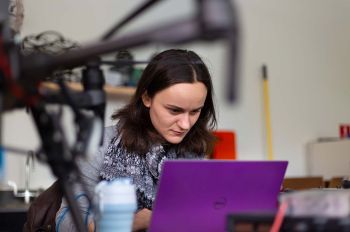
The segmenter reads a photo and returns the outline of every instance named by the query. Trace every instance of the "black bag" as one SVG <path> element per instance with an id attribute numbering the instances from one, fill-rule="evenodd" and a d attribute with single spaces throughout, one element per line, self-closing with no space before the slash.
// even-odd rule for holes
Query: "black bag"
<path id="1" fill-rule="evenodd" d="M 42 193 L 31 204 L 27 213 L 27 220 L 23 228 L 23 232 L 54 232 L 56 229 L 55 219 L 57 211 L 59 210 L 62 200 L 63 194 L 60 188 L 58 181 L 55 181 L 51 186 Z"/>

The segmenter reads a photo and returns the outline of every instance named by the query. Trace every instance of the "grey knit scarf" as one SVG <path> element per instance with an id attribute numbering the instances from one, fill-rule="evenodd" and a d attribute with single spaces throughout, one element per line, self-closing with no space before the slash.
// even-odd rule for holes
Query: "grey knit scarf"
<path id="1" fill-rule="evenodd" d="M 176 159 L 177 156 L 173 148 L 166 152 L 162 145 L 154 145 L 146 155 L 142 156 L 133 153 L 129 153 L 124 149 L 122 147 L 120 143 L 120 138 L 114 137 L 109 144 L 104 157 L 103 167 L 100 173 L 101 178 L 105 180 L 112 180 L 119 177 L 130 177 L 135 185 L 137 194 L 138 205 L 138 209 L 147 208 L 152 209 L 152 205 L 156 194 L 156 189 L 161 171 L 162 163 L 167 159 Z"/>

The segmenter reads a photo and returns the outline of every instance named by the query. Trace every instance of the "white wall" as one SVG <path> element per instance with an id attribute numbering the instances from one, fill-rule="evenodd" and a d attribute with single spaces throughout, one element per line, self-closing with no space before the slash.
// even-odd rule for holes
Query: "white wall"
<path id="1" fill-rule="evenodd" d="M 180 47 L 192 49 L 201 55 L 208 65 L 213 77 L 218 113 L 219 128 L 236 130 L 238 138 L 238 149 L 239 159 L 266 159 L 265 123 L 263 109 L 263 89 L 260 69 L 263 64 L 268 65 L 271 108 L 271 115 L 274 155 L 275 159 L 285 159 L 290 161 L 287 173 L 290 176 L 300 176 L 306 174 L 305 149 L 306 143 L 320 137 L 338 136 L 338 123 L 349 122 L 350 112 L 348 105 L 350 101 L 350 77 L 350 48 L 349 44 L 350 38 L 350 1 L 316 0 L 298 1 L 286 0 L 282 1 L 278 0 L 236 0 L 235 4 L 238 10 L 241 26 L 240 83 L 240 100 L 238 104 L 232 105 L 226 102 L 223 94 L 225 85 L 226 65 L 226 46 L 220 42 L 207 44 L 201 43 L 192 43 Z M 139 0 L 130 1 L 62 0 L 25 0 L 25 19 L 22 31 L 22 36 L 47 30 L 57 30 L 67 37 L 84 43 L 93 42 L 129 11 L 143 1 Z M 191 15 L 195 9 L 191 0 L 169 0 L 160 3 L 129 26 L 124 33 L 175 19 Z M 30 119 L 22 111 L 5 114 L 4 133 L 5 144 L 16 145 L 30 149 L 37 147 L 38 141 Z M 6 180 L 12 179 L 23 185 L 24 173 L 24 159 L 14 155 L 7 154 Z M 138 59 L 146 59 L 155 51 L 166 47 L 161 45 L 152 45 L 145 48 L 132 50 Z M 47 185 L 44 180 L 52 180 L 46 174 L 42 175 L 42 166 L 38 171 L 36 186 Z M 108 106 L 107 115 L 122 105 L 125 101 L 111 100 Z"/>

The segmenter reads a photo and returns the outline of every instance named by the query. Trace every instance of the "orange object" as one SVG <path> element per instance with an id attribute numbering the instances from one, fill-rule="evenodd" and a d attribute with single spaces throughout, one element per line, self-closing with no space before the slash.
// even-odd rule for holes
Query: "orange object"
<path id="1" fill-rule="evenodd" d="M 215 131 L 213 132 L 217 139 L 218 139 L 214 147 L 213 153 L 212 155 L 212 159 L 236 159 L 236 137 L 234 132 L 232 131 Z"/>

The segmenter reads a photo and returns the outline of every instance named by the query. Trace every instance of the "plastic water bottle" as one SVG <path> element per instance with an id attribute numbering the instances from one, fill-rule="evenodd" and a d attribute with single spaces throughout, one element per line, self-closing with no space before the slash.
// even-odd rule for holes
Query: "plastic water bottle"
<path id="1" fill-rule="evenodd" d="M 130 232 L 132 228 L 134 214 L 137 207 L 135 186 L 132 184 L 131 179 L 127 178 L 122 178 L 111 181 L 103 181 L 98 184 L 95 189 L 95 197 L 97 208 L 97 225 L 98 231 L 103 232 L 110 232 L 114 231 L 123 232 Z"/>

